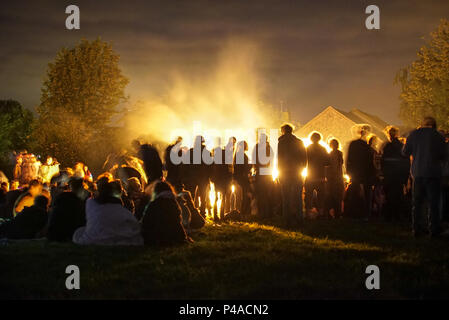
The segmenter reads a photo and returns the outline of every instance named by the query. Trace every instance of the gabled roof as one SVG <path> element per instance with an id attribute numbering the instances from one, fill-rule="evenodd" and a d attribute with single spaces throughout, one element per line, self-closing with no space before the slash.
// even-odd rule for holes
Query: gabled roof
<path id="1" fill-rule="evenodd" d="M 343 144 L 353 139 L 351 129 L 354 125 L 361 124 L 366 124 L 370 125 L 372 129 L 372 133 L 376 135 L 381 140 L 385 140 L 384 129 L 388 124 L 376 116 L 367 113 L 355 108 L 348 112 L 343 111 L 333 107 L 329 106 L 302 127 L 298 129 L 296 133 L 298 136 L 305 137 L 309 135 L 313 131 L 317 131 L 321 133 L 324 139 L 328 139 L 328 137 L 333 136 L 340 140 Z"/>

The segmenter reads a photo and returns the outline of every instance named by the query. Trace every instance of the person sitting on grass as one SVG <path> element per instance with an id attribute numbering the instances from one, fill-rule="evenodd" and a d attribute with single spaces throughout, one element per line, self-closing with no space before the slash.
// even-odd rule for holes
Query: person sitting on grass
<path id="1" fill-rule="evenodd" d="M 73 233 L 78 228 L 85 225 L 85 213 L 84 202 L 75 192 L 65 191 L 56 196 L 50 211 L 48 222 L 46 226 L 39 235 L 42 236 L 46 236 L 49 241 L 67 242 L 72 240 Z"/>
<path id="2" fill-rule="evenodd" d="M 0 206 L 5 204 L 6 202 L 6 194 L 8 193 L 9 189 L 9 187 L 8 182 L 2 182 L 0 186 Z"/>
<path id="3" fill-rule="evenodd" d="M 31 239 L 35 238 L 37 233 L 44 227 L 47 221 L 47 212 L 49 200 L 46 196 L 41 195 L 34 198 L 34 204 L 30 207 L 26 207 L 11 220 L 0 226 L 0 237 L 4 237 L 10 239 Z"/>
<path id="4" fill-rule="evenodd" d="M 200 209 L 196 208 L 194 203 L 193 198 L 190 192 L 184 188 L 182 184 L 175 187 L 176 194 L 176 198 L 177 202 L 181 209 L 182 213 L 182 224 L 188 236 L 193 231 L 202 228 L 205 224 L 205 219 L 200 213 Z"/>
<path id="5" fill-rule="evenodd" d="M 173 187 L 168 182 L 157 181 L 154 185 L 152 195 L 152 200 L 146 207 L 142 221 L 142 233 L 145 245 L 165 246 L 185 243 L 194 241 L 188 237 L 182 224 L 181 209 L 177 202 Z"/>
<path id="6" fill-rule="evenodd" d="M 40 195 L 42 193 L 43 187 L 42 183 L 39 180 L 35 179 L 30 181 L 27 191 L 21 194 L 16 200 L 13 210 L 13 215 L 14 217 L 26 207 L 30 207 L 34 204 L 34 200 L 36 196 Z"/>
<path id="7" fill-rule="evenodd" d="M 139 222 L 143 215 L 143 213 L 148 202 L 151 200 L 149 195 L 148 195 L 142 191 L 142 187 L 139 180 L 135 177 L 132 177 L 127 180 L 127 192 L 129 199 L 133 202 L 134 208 L 134 215 Z"/>
<path id="8" fill-rule="evenodd" d="M 78 228 L 73 235 L 73 242 L 77 244 L 84 245 L 94 244 L 95 245 L 143 245 L 140 225 L 131 212 L 124 207 L 121 199 L 122 193 L 122 186 L 120 180 L 115 180 L 110 182 L 101 184 L 98 188 L 98 197 L 94 198 L 88 199 L 86 203 L 86 226 Z"/>
<path id="9" fill-rule="evenodd" d="M 88 191 L 84 182 L 82 178 L 74 177 L 73 177 L 69 180 L 68 187 L 69 185 L 69 190 L 75 194 L 84 202 L 91 196 L 90 192 Z"/>

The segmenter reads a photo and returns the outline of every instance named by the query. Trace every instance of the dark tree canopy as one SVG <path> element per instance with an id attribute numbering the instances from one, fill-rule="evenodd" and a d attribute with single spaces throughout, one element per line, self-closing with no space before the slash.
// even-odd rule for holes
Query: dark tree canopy
<path id="1" fill-rule="evenodd" d="M 9 163 L 8 159 L 12 152 L 28 148 L 33 125 L 33 113 L 29 110 L 22 107 L 20 103 L 14 100 L 0 100 L 0 170 L 4 170 L 9 171 L 11 163 Z"/>
<path id="2" fill-rule="evenodd" d="M 63 48 L 58 53 L 54 62 L 49 63 L 45 80 L 42 89 L 41 102 L 37 109 L 39 116 L 38 124 L 35 136 L 39 150 L 42 154 L 53 155 L 64 165 L 71 165 L 77 161 L 88 161 L 94 152 L 97 159 L 104 156 L 95 152 L 97 146 L 104 143 L 105 137 L 109 131 L 111 117 L 117 113 L 118 105 L 126 99 L 124 90 L 129 81 L 123 74 L 119 66 L 119 55 L 114 52 L 110 44 L 97 39 L 93 41 L 82 40 L 72 49 Z"/>
<path id="3" fill-rule="evenodd" d="M 423 117 L 430 115 L 436 118 L 439 127 L 448 130 L 449 128 L 449 21 L 442 19 L 438 29 L 431 33 L 429 41 L 417 53 L 418 58 L 409 66 L 401 70 L 398 74 L 396 80 L 402 85 L 400 115 L 404 122 L 409 125 L 414 126 L 418 125 Z"/>

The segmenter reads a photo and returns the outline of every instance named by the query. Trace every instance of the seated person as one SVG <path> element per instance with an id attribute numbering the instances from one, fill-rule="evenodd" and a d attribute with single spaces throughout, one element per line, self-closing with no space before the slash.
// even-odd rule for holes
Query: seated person
<path id="1" fill-rule="evenodd" d="M 42 193 L 43 187 L 40 181 L 39 181 L 35 179 L 30 181 L 29 186 L 27 191 L 21 194 L 20 195 L 15 202 L 13 214 L 14 217 L 26 207 L 31 207 L 34 203 L 34 198 Z"/>
<path id="2" fill-rule="evenodd" d="M 129 199 L 133 202 L 134 206 L 134 215 L 137 220 L 141 220 L 146 206 L 151 199 L 151 197 L 142 191 L 142 187 L 139 180 L 135 177 L 127 179 L 127 192 Z"/>
<path id="3" fill-rule="evenodd" d="M 124 207 L 121 199 L 122 193 L 122 187 L 119 179 L 111 182 L 101 184 L 98 188 L 98 197 L 94 198 L 88 199 L 86 203 L 86 226 L 78 228 L 73 235 L 73 242 L 77 244 L 88 245 L 88 244 L 103 245 L 143 245 L 140 225 L 131 212 Z"/>
<path id="4" fill-rule="evenodd" d="M 86 189 L 86 187 L 82 178 L 73 177 L 69 180 L 68 187 L 69 185 L 69 190 L 74 193 L 84 202 L 91 196 L 90 192 Z"/>
<path id="5" fill-rule="evenodd" d="M 22 189 L 16 189 L 8 191 L 5 196 L 4 205 L 2 205 L 0 213 L 0 218 L 7 220 L 8 219 L 12 219 L 13 217 L 13 212 L 16 201 L 20 196 L 28 191 L 28 190 L 29 189 L 26 188 Z"/>
<path id="6" fill-rule="evenodd" d="M 8 193 L 9 189 L 9 187 L 8 182 L 2 182 L 0 186 L 0 206 L 5 204 L 6 202 L 6 194 Z"/>
<path id="7" fill-rule="evenodd" d="M 146 207 L 142 221 L 142 233 L 145 245 L 161 245 L 161 246 L 177 244 L 188 242 L 192 242 L 192 240 L 187 236 L 182 224 L 181 209 L 177 202 L 173 188 L 169 183 L 158 181 L 155 182 L 152 194 L 152 200 Z"/>
<path id="8" fill-rule="evenodd" d="M 191 194 L 188 190 L 184 189 L 183 185 L 181 185 L 176 188 L 177 193 L 176 195 L 176 199 L 182 211 L 182 223 L 184 228 L 189 235 L 192 230 L 201 229 L 205 224 L 205 219 L 200 213 L 200 209 L 196 208 Z"/>
<path id="9" fill-rule="evenodd" d="M 10 239 L 31 239 L 35 238 L 37 233 L 44 227 L 47 221 L 47 212 L 49 201 L 48 197 L 40 195 L 34 199 L 34 205 L 30 207 L 26 207 L 11 220 L 4 224 L 0 228 L 0 236 Z"/>
<path id="10" fill-rule="evenodd" d="M 85 214 L 84 201 L 79 198 L 74 192 L 65 191 L 56 196 L 49 214 L 48 224 L 40 236 L 46 236 L 51 241 L 57 241 L 62 242 L 71 241 L 75 230 L 80 227 L 85 225 Z"/>

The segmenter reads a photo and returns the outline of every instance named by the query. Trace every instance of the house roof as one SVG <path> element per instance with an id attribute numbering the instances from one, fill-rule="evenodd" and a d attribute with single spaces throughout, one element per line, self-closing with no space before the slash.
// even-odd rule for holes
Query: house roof
<path id="1" fill-rule="evenodd" d="M 353 139 L 351 129 L 354 125 L 361 124 L 368 124 L 372 129 L 372 133 L 376 135 L 381 141 L 385 140 L 384 128 L 389 124 L 375 116 L 367 113 L 355 108 L 348 112 L 343 111 L 333 107 L 329 106 L 302 127 L 297 130 L 297 134 L 302 137 L 308 136 L 312 131 L 316 131 L 320 132 L 325 140 L 329 139 L 329 137 L 334 137 L 338 139 L 343 143 L 345 143 Z"/>

